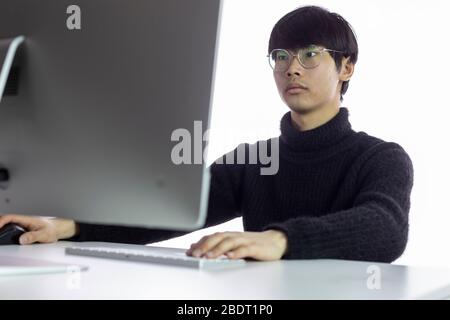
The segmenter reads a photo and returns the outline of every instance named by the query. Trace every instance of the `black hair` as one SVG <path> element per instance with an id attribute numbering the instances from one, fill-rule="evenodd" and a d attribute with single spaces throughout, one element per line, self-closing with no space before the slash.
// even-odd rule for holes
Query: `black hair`
<path id="1" fill-rule="evenodd" d="M 268 54 L 274 49 L 291 49 L 305 47 L 311 45 L 320 45 L 330 49 L 341 51 L 344 53 L 333 52 L 329 52 L 335 62 L 338 73 L 342 66 L 342 57 L 349 57 L 351 63 L 356 64 L 358 57 L 358 46 L 356 36 L 351 25 L 339 14 L 331 12 L 324 8 L 316 6 L 303 6 L 287 14 L 278 21 L 275 25 L 270 36 Z M 349 85 L 349 81 L 345 81 L 342 85 L 340 96 L 342 101 Z"/>

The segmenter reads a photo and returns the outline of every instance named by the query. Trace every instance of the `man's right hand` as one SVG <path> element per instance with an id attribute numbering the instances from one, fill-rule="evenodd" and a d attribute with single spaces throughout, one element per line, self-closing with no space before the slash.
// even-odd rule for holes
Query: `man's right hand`
<path id="1" fill-rule="evenodd" d="M 12 223 L 19 225 L 28 231 L 21 235 L 19 240 L 21 244 L 30 244 L 38 242 L 41 243 L 52 243 L 61 239 L 65 239 L 73 237 L 78 233 L 77 226 L 74 220 L 58 218 L 48 217 L 27 216 L 12 214 L 5 215 L 0 215 L 0 228 L 7 224 Z"/>

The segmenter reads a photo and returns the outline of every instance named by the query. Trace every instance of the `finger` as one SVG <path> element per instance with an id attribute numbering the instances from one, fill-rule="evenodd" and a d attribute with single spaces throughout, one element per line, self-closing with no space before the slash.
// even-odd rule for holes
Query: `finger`
<path id="1" fill-rule="evenodd" d="M 7 224 L 11 223 L 15 223 L 28 230 L 32 230 L 37 228 L 34 222 L 36 221 L 35 218 L 31 218 L 26 216 L 10 214 L 9 215 L 1 216 L 0 219 L 0 228 Z"/>
<path id="2" fill-rule="evenodd" d="M 206 236 L 203 236 L 200 240 L 196 242 L 191 244 L 189 249 L 186 252 L 187 255 L 193 255 L 193 251 L 210 236 L 210 235 Z"/>
<path id="3" fill-rule="evenodd" d="M 41 231 L 30 231 L 32 232 L 27 232 L 21 235 L 19 239 L 20 244 L 23 245 L 30 244 L 38 242 L 45 243 L 52 242 L 50 238 L 47 236 L 45 232 Z"/>
<path id="4" fill-rule="evenodd" d="M 247 242 L 247 239 L 240 237 L 235 236 L 233 237 L 228 237 L 224 239 L 220 242 L 214 247 L 212 248 L 207 252 L 205 254 L 207 258 L 216 258 L 230 251 L 243 245 Z"/>
<path id="5" fill-rule="evenodd" d="M 191 245 L 189 251 L 188 249 L 188 254 L 196 257 L 200 257 L 203 253 L 202 248 L 209 239 L 210 242 L 210 238 L 219 236 L 219 233 L 215 233 L 215 234 L 204 236 L 197 242 L 192 244 Z"/>
<path id="6" fill-rule="evenodd" d="M 186 254 L 188 255 L 192 255 L 192 250 L 193 252 L 194 247 L 196 247 L 197 243 L 192 243 L 190 246 L 190 248 L 186 250 Z"/>
<path id="7" fill-rule="evenodd" d="M 227 257 L 231 259 L 242 259 L 247 257 L 251 257 L 251 247 L 247 245 L 244 245 L 226 253 Z"/>
<path id="8" fill-rule="evenodd" d="M 0 216 L 0 228 L 1 228 L 5 225 L 9 223 L 11 223 L 12 219 L 13 219 L 13 215 L 4 215 Z"/>
<path id="9" fill-rule="evenodd" d="M 196 257 L 201 257 L 204 253 L 208 251 L 213 247 L 214 247 L 226 237 L 225 233 L 216 233 L 211 235 L 203 237 L 199 242 L 192 247 L 191 251 L 193 256 Z"/>

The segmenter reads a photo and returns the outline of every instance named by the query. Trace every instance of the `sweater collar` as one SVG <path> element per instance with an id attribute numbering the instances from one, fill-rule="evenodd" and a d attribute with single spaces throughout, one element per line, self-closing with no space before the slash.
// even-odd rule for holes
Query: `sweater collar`
<path id="1" fill-rule="evenodd" d="M 291 114 L 289 111 L 282 117 L 280 126 L 281 132 L 280 140 L 288 146 L 292 150 L 305 152 L 316 151 L 332 146 L 352 132 L 353 132 L 348 118 L 349 114 L 347 108 L 341 107 L 337 115 L 321 126 L 311 130 L 305 131 L 301 131 L 294 127 L 291 121 Z"/>

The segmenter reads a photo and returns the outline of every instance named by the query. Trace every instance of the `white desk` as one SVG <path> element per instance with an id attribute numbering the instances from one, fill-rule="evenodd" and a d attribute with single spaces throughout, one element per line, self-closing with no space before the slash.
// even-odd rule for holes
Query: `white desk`
<path id="1" fill-rule="evenodd" d="M 444 299 L 450 296 L 450 270 L 428 269 L 393 265 L 333 260 L 317 260 L 262 262 L 250 262 L 243 268 L 215 271 L 203 271 L 185 268 L 105 259 L 73 256 L 65 256 L 63 247 L 74 244 L 69 242 L 60 242 L 56 244 L 46 244 L 27 246 L 0 246 L 0 256 L 10 256 L 46 260 L 71 264 L 80 264 L 89 266 L 89 270 L 77 275 L 70 273 L 12 276 L 0 276 L 0 299 L 194 299 L 386 299 Z M 370 276 L 367 272 L 367 267 L 376 264 L 381 272 L 381 290 L 368 289 L 367 280 Z M 74 283 L 74 276 L 78 277 Z"/>

